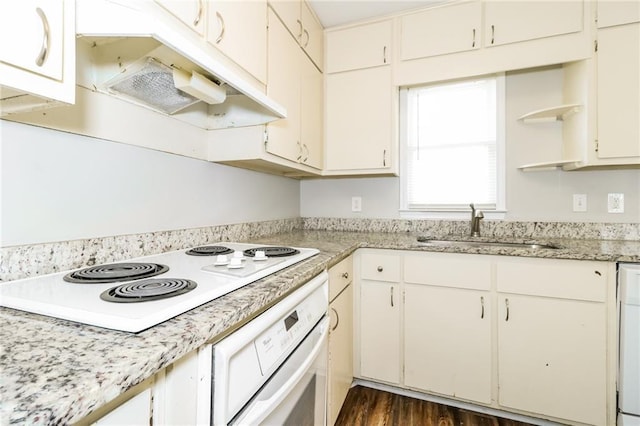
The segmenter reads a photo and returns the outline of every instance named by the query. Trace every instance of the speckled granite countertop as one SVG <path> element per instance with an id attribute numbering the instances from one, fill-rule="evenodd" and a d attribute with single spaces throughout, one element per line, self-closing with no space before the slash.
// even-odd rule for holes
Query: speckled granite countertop
<path id="1" fill-rule="evenodd" d="M 317 231 L 306 230 L 279 234 L 250 240 L 251 242 L 317 248 L 321 251 L 319 255 L 201 306 L 138 334 L 113 331 L 0 307 L 0 339 L 0 424 L 65 424 L 75 422 L 188 353 L 208 342 L 219 339 L 232 329 L 245 322 L 326 268 L 334 265 L 360 247 L 524 256 L 586 260 L 640 262 L 640 241 L 611 241 L 554 239 L 535 242 L 553 243 L 561 248 L 553 250 L 545 249 L 538 250 L 497 247 L 417 247 L 415 234 Z"/>

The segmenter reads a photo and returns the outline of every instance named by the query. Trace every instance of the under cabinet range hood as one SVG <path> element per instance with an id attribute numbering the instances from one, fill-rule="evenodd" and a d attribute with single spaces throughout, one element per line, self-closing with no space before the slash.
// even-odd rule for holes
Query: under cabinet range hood
<path id="1" fill-rule="evenodd" d="M 179 22 L 164 17 L 156 4 L 150 0 L 76 0 L 76 19 L 78 75 L 78 85 L 94 91 L 101 92 L 170 115 L 179 114 L 198 115 L 204 118 L 198 122 L 198 126 L 207 129 L 215 129 L 262 124 L 286 117 L 286 109 L 265 95 L 259 83 L 254 83 L 216 49 L 187 27 L 181 28 Z"/>

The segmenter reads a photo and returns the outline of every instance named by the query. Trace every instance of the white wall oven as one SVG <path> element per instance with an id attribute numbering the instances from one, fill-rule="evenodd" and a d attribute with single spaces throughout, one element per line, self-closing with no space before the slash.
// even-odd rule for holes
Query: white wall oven
<path id="1" fill-rule="evenodd" d="M 198 390 L 198 399 L 207 398 L 210 404 L 199 405 L 199 419 L 209 416 L 209 423 L 215 425 L 325 425 L 326 419 L 328 320 L 326 313 L 328 305 L 328 275 L 324 272 L 243 327 L 221 341 L 200 351 L 200 365 L 209 362 L 211 366 L 211 380 Z"/>

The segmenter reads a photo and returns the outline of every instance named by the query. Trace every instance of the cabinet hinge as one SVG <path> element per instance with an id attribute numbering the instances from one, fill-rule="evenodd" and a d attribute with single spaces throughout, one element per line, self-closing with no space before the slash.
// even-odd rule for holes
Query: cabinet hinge
<path id="1" fill-rule="evenodd" d="M 268 140 L 268 132 L 269 131 L 265 130 L 263 136 L 264 141 L 264 145 L 265 149 L 267 148 Z"/>
<path id="2" fill-rule="evenodd" d="M 594 40 L 594 52 L 598 52 L 598 40 Z"/>
<path id="3" fill-rule="evenodd" d="M 595 152 L 598 152 L 599 148 L 599 143 L 598 139 L 595 139 Z"/>

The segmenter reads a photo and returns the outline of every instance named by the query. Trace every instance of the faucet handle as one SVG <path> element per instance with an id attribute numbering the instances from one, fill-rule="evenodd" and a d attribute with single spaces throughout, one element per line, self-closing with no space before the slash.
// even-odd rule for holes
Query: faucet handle
<path id="1" fill-rule="evenodd" d="M 484 215 L 482 211 L 477 211 L 474 216 L 475 217 L 479 219 L 485 218 L 484 217 Z"/>

